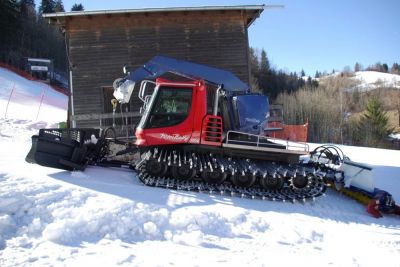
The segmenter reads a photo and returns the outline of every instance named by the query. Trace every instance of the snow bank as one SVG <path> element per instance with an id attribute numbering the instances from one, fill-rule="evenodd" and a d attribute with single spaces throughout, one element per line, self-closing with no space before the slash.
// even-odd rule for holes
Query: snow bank
<path id="1" fill-rule="evenodd" d="M 390 134 L 389 137 L 389 138 L 394 139 L 400 140 L 400 133 L 395 133 L 397 134 L 392 133 L 394 134 Z"/>
<path id="2" fill-rule="evenodd" d="M 284 266 L 305 265 L 313 266 L 330 265 L 350 266 L 354 265 L 373 266 L 381 264 L 384 259 L 387 266 L 397 266 L 399 254 L 400 219 L 390 215 L 378 220 L 366 214 L 364 206 L 333 191 L 311 203 L 294 204 L 236 198 L 147 187 L 140 183 L 135 173 L 129 170 L 109 169 L 90 167 L 84 172 L 68 172 L 25 163 L 24 158 L 30 146 L 30 135 L 43 126 L 51 126 L 44 123 L 19 120 L 1 120 L 0 150 L 8 153 L 0 153 L 0 266 L 32 266 L 54 265 L 83 266 L 89 265 L 114 266 L 155 266 L 176 265 L 180 266 L 197 265 L 201 266 L 220 265 L 280 265 Z M 382 167 L 382 175 L 379 180 L 386 181 L 389 176 L 395 177 L 392 190 L 397 191 L 400 183 L 399 151 L 393 151 L 351 147 L 341 147 L 353 159 Z"/>

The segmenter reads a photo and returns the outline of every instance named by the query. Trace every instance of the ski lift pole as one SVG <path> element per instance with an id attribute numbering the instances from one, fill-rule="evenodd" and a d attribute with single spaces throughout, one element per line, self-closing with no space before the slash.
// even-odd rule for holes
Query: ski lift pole
<path id="1" fill-rule="evenodd" d="M 115 129 L 116 124 L 115 123 L 115 114 L 118 102 L 116 99 L 112 99 L 111 102 L 113 109 L 113 116 L 112 114 L 113 122 L 113 126 Z"/>
<path id="2" fill-rule="evenodd" d="M 7 114 L 10 101 L 15 88 L 15 84 L 14 82 L 13 87 L 10 94 L 7 104 L 5 112 L 5 119 L 7 118 Z"/>

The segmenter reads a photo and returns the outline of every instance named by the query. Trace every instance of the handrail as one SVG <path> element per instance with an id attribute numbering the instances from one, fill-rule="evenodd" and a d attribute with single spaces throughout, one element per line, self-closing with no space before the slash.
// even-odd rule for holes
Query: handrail
<path id="1" fill-rule="evenodd" d="M 275 146 L 279 146 L 283 144 L 281 143 L 285 143 L 287 149 L 294 148 L 301 149 L 306 152 L 309 152 L 309 146 L 307 143 L 297 142 L 290 141 L 276 138 L 272 138 L 264 136 L 252 134 L 236 131 L 228 131 L 227 134 L 226 139 L 226 143 L 228 144 L 233 141 L 237 143 L 250 144 L 256 144 L 257 147 L 261 146 L 260 139 L 262 139 L 266 141 L 277 141 L 280 143 L 272 143 L 267 145 Z M 234 140 L 230 140 L 229 135 L 232 134 L 238 134 L 250 136 L 255 137 L 257 141 L 250 141 Z M 291 149 L 294 150 L 296 149 Z"/>
<path id="2" fill-rule="evenodd" d="M 143 101 L 142 102 L 146 103 L 146 97 L 144 95 L 144 91 L 145 93 L 147 83 L 149 83 L 156 84 L 156 83 L 150 80 L 143 80 L 140 85 L 139 93 L 138 94 L 138 98 Z"/>

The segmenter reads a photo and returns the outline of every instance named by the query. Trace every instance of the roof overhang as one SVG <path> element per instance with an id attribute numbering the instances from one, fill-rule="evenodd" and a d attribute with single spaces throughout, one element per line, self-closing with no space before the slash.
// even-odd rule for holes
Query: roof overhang
<path id="1" fill-rule="evenodd" d="M 108 10 L 88 11 L 81 11 L 63 12 L 51 13 L 43 14 L 43 17 L 49 19 L 50 23 L 58 24 L 56 22 L 69 17 L 87 16 L 114 15 L 132 14 L 147 13 L 176 12 L 196 12 L 219 11 L 240 11 L 248 13 L 248 18 L 246 22 L 248 27 L 258 18 L 264 9 L 273 6 L 259 5 L 241 5 L 239 6 L 210 6 L 188 7 L 179 7 L 157 8 L 133 9 Z"/>

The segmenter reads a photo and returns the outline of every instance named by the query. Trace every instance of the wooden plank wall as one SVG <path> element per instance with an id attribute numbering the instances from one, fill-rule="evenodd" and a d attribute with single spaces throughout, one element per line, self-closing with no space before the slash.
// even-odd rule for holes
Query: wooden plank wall
<path id="1" fill-rule="evenodd" d="M 103 87 L 110 87 L 115 79 L 123 76 L 122 69 L 124 65 L 139 67 L 156 55 L 163 55 L 230 70 L 244 81 L 248 83 L 248 44 L 246 18 L 242 11 L 208 11 L 206 12 L 183 12 L 126 14 L 67 17 L 65 22 L 69 48 L 70 60 L 73 65 L 74 106 L 76 115 L 82 114 L 101 113 L 110 110 L 104 107 Z M 130 111 L 139 111 L 142 102 L 137 98 L 137 92 L 134 92 L 130 106 Z M 77 127 L 89 127 L 98 126 L 99 120 L 91 121 L 77 121 Z"/>

